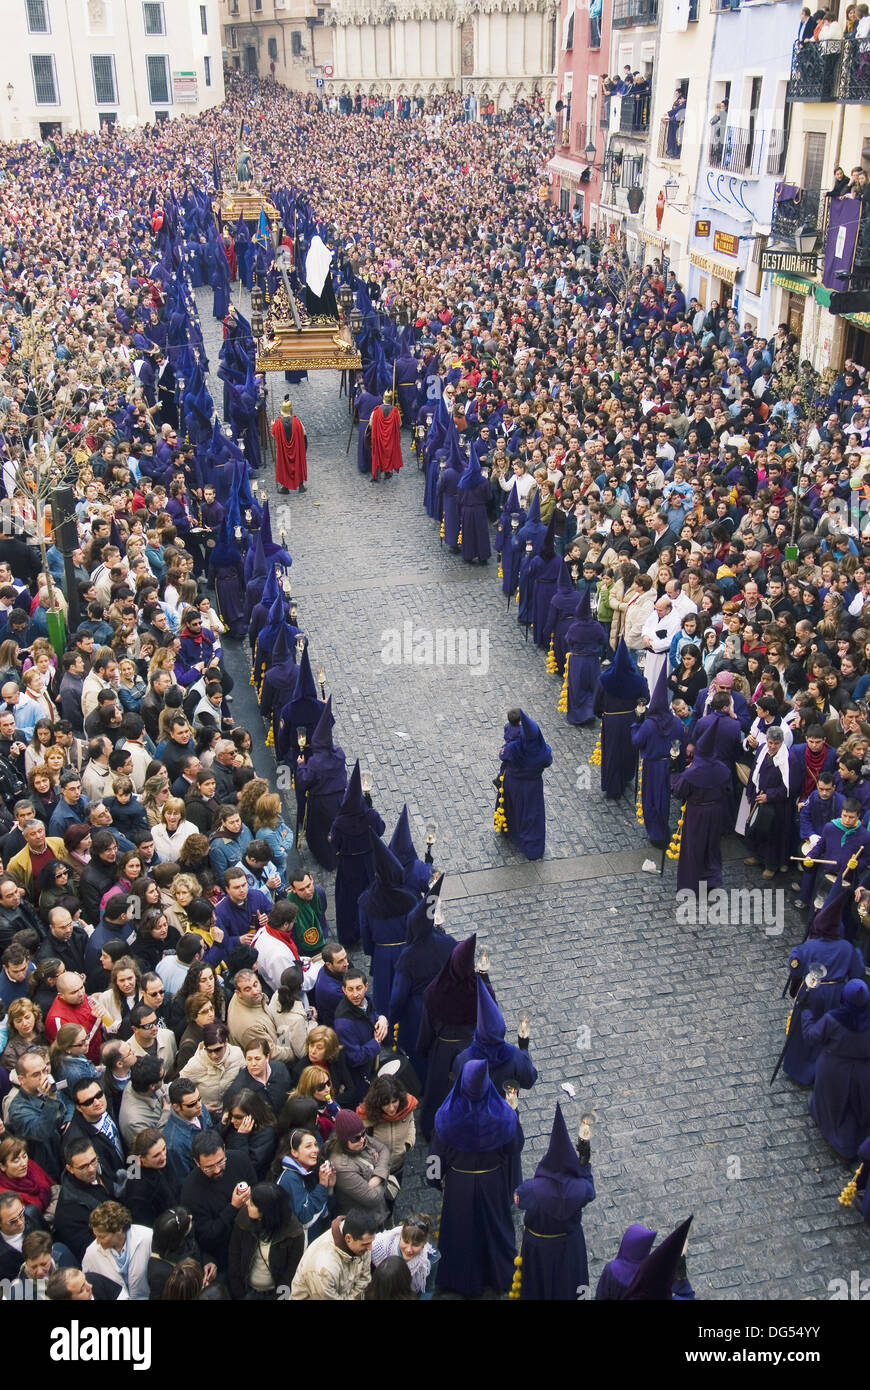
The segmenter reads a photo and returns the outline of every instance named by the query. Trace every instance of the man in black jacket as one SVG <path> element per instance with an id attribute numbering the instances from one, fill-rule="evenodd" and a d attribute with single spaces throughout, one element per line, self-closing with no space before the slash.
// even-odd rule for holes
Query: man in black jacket
<path id="1" fill-rule="evenodd" d="M 27 798 L 22 798 L 12 803 L 8 803 L 3 795 L 4 803 L 11 805 L 12 812 L 15 818 L 15 825 L 0 838 L 0 859 L 4 865 L 27 844 L 22 829 L 23 825 L 34 818 L 35 813 L 33 802 Z"/>
<path id="2" fill-rule="evenodd" d="M 31 1231 L 46 1229 L 38 1208 L 31 1204 L 24 1204 L 16 1192 L 2 1192 L 0 1196 L 0 1280 L 13 1280 L 17 1277 L 24 1258 L 21 1249 L 24 1237 Z"/>
<path id="3" fill-rule="evenodd" d="M 67 1246 L 80 1261 L 93 1238 L 89 1225 L 89 1218 L 92 1211 L 104 1202 L 114 1199 L 114 1190 L 102 1176 L 98 1159 L 91 1138 L 78 1137 L 66 1142 L 64 1146 L 65 1169 L 61 1177 L 60 1192 L 55 1217 L 54 1232 L 56 1239 Z"/>
<path id="4" fill-rule="evenodd" d="M 0 879 L 0 954 L 10 944 L 15 933 L 27 929 L 33 929 L 38 933 L 41 941 L 46 937 L 46 930 L 34 907 L 27 901 L 24 890 L 10 874 L 1 874 Z"/>
<path id="5" fill-rule="evenodd" d="M 81 1270 L 75 1267 L 60 1267 L 53 1272 L 46 1283 L 46 1300 L 51 1301 L 114 1301 L 121 1297 L 128 1298 L 123 1285 L 112 1280 L 107 1277 L 93 1272 L 86 1276 Z"/>
<path id="6" fill-rule="evenodd" d="M 227 1154 L 222 1137 L 215 1129 L 195 1135 L 192 1145 L 194 1166 L 181 1187 L 180 1202 L 194 1217 L 197 1239 L 205 1259 L 215 1263 L 221 1275 L 227 1270 L 230 1238 L 238 1210 L 249 1202 L 251 1186 L 256 1182 L 256 1173 L 250 1161 L 241 1154 Z"/>
<path id="7" fill-rule="evenodd" d="M 76 923 L 66 908 L 59 906 L 51 909 L 49 916 L 49 930 L 37 952 L 36 961 L 46 958 L 59 958 L 67 970 L 86 976 L 87 972 L 85 955 L 88 937 L 83 927 Z"/>
<path id="8" fill-rule="evenodd" d="M 218 740 L 215 750 L 215 755 L 211 770 L 214 775 L 216 784 L 215 797 L 220 804 L 235 804 L 239 797 L 233 781 L 234 762 L 236 753 L 235 745 L 229 739 Z"/>
<path id="9" fill-rule="evenodd" d="M 83 1077 L 72 1082 L 68 1091 L 76 1109 L 66 1131 L 66 1141 L 81 1137 L 89 1139 L 97 1155 L 101 1171 L 110 1183 L 119 1171 L 125 1169 L 126 1151 L 120 1131 L 108 1113 L 104 1088 L 97 1077 Z"/>

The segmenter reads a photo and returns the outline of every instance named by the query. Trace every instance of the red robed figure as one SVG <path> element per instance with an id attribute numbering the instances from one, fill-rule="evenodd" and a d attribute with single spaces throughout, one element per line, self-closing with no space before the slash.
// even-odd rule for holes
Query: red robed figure
<path id="1" fill-rule="evenodd" d="M 272 433 L 276 443 L 276 481 L 279 486 L 294 490 L 307 481 L 306 439 L 304 429 L 301 422 L 285 404 L 281 408 L 281 413 L 273 424 Z"/>
<path id="2" fill-rule="evenodd" d="M 396 471 L 403 466 L 401 443 L 401 423 L 398 409 L 394 404 L 385 418 L 382 406 L 378 405 L 372 413 L 369 426 L 371 433 L 372 476 L 376 479 L 379 471 L 388 472 Z"/>

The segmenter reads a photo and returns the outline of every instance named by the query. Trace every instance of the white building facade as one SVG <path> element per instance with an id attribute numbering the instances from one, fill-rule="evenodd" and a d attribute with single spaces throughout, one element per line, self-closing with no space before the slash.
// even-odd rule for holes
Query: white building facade
<path id="1" fill-rule="evenodd" d="M 193 115 L 224 100 L 219 0 L 84 0 L 2 0 L 3 44 L 0 50 L 0 136 L 7 140 L 36 139 L 114 124 L 127 128 L 184 114 Z"/>
<path id="2" fill-rule="evenodd" d="M 335 0 L 326 14 L 326 23 L 335 26 L 332 92 L 396 97 L 400 95 L 428 97 L 444 91 L 459 91 L 471 99 L 473 116 L 489 101 L 498 109 L 509 109 L 513 104 L 540 96 L 549 111 L 555 104 L 557 0 L 399 0 L 385 5 L 375 0 Z"/>

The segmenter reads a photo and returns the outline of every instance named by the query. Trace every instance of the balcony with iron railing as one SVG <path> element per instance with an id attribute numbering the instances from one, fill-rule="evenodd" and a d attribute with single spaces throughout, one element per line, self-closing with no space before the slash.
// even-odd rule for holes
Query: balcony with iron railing
<path id="1" fill-rule="evenodd" d="M 660 122 L 657 144 L 657 154 L 660 159 L 679 161 L 682 155 L 683 126 L 681 122 L 673 123 L 665 116 Z"/>
<path id="2" fill-rule="evenodd" d="M 658 10 L 658 0 L 614 0 L 612 23 L 614 29 L 656 25 Z"/>
<path id="3" fill-rule="evenodd" d="M 778 128 L 769 132 L 767 142 L 766 171 L 767 175 L 780 176 L 784 173 L 788 141 L 787 133 L 782 129 Z"/>
<path id="4" fill-rule="evenodd" d="M 838 100 L 845 103 L 870 103 L 870 38 L 856 38 L 843 40 L 837 95 Z"/>
<path id="5" fill-rule="evenodd" d="M 748 177 L 758 177 L 762 172 L 762 154 L 765 142 L 765 133 L 759 130 L 729 127 L 724 131 L 712 137 L 708 151 L 708 164 L 713 168 Z"/>
<path id="6" fill-rule="evenodd" d="M 619 111 L 619 132 L 628 135 L 645 135 L 649 130 L 651 94 L 648 90 L 631 95 L 622 96 Z"/>
<path id="7" fill-rule="evenodd" d="M 786 95 L 790 101 L 833 102 L 837 100 L 840 65 L 844 41 L 840 40 L 796 42 L 793 47 L 791 71 Z"/>
<path id="8" fill-rule="evenodd" d="M 780 200 L 778 195 L 784 186 L 779 184 L 773 206 L 771 222 L 771 242 L 783 241 L 792 242 L 797 232 L 804 228 L 814 228 L 823 237 L 828 215 L 829 201 L 820 188 L 807 188 L 796 190 L 800 196 L 796 199 Z"/>

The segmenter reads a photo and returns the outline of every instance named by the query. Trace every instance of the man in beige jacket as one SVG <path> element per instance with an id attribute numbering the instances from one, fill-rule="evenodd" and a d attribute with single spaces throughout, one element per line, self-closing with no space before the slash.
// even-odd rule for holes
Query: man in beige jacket
<path id="1" fill-rule="evenodd" d="M 235 976 L 235 992 L 228 1008 L 227 1021 L 232 1041 L 244 1051 L 250 1041 L 267 1039 L 270 1047 L 270 1060 L 292 1062 L 295 1058 L 292 1048 L 279 1046 L 275 1019 L 268 1009 L 263 997 L 261 981 L 253 970 L 241 969 Z"/>
<path id="2" fill-rule="evenodd" d="M 375 1233 L 371 1216 L 357 1208 L 333 1221 L 331 1227 L 309 1246 L 298 1265 L 291 1287 L 291 1301 L 361 1301 L 371 1278 L 371 1251 Z"/>

